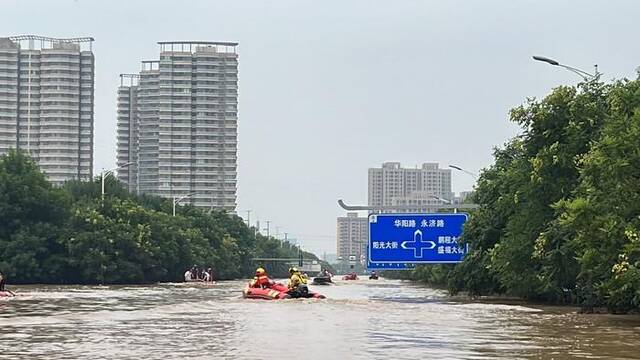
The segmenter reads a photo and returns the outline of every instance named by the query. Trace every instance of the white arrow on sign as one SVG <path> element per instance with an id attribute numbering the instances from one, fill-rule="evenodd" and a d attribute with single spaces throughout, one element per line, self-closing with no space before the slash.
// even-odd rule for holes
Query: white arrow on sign
<path id="1" fill-rule="evenodd" d="M 414 234 L 414 241 L 404 241 L 399 245 L 404 249 L 410 249 L 414 250 L 414 254 L 416 258 L 423 258 L 423 249 L 431 250 L 436 247 L 436 242 L 428 240 L 424 242 L 422 238 L 422 233 L 420 230 L 416 230 Z M 407 244 L 413 244 L 413 246 L 407 246 Z"/>

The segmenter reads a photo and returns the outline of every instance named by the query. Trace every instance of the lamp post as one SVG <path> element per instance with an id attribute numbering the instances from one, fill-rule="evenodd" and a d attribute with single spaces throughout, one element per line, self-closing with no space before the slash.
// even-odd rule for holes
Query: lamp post
<path id="1" fill-rule="evenodd" d="M 431 196 L 431 198 L 436 199 L 446 204 L 453 206 L 453 202 L 450 200 L 446 199 L 436 196 Z M 455 206 L 453 209 L 454 214 L 455 212 L 456 214 L 458 209 Z"/>
<path id="2" fill-rule="evenodd" d="M 103 170 L 101 173 L 101 198 L 102 202 L 104 202 L 105 194 L 105 179 L 107 175 L 113 172 L 122 168 L 128 167 L 128 166 L 133 164 L 133 162 L 129 162 L 122 165 L 112 169 L 108 170 Z"/>
<path id="3" fill-rule="evenodd" d="M 173 199 L 173 209 L 172 213 L 175 218 L 176 215 L 176 206 L 179 202 L 188 197 L 190 197 L 197 194 L 195 193 L 197 192 L 193 192 L 179 197 L 174 196 Z"/>
<path id="4" fill-rule="evenodd" d="M 562 64 L 555 60 L 541 56 L 533 56 L 533 60 L 544 62 L 549 64 L 553 66 L 558 66 L 563 68 L 576 74 L 584 79 L 584 81 L 598 80 L 601 74 L 598 72 L 598 68 L 597 64 L 594 65 L 595 73 L 591 74 L 585 71 L 569 66 Z"/>
<path id="5" fill-rule="evenodd" d="M 452 205 L 452 201 L 447 199 L 442 198 L 437 196 L 431 196 L 431 198 L 436 199 L 446 204 Z"/>
<path id="6" fill-rule="evenodd" d="M 451 168 L 465 173 L 470 175 L 476 179 L 477 179 L 477 175 L 472 172 L 466 170 L 458 166 L 454 165 L 447 165 Z"/>
<path id="7" fill-rule="evenodd" d="M 250 222 L 250 213 L 253 211 L 251 210 L 246 210 L 247 216 L 247 226 L 250 227 L 251 227 Z"/>

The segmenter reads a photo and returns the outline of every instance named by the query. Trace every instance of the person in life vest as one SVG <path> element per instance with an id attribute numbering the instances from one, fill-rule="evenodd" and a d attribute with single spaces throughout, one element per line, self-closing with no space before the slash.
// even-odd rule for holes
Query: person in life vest
<path id="1" fill-rule="evenodd" d="M 290 276 L 288 286 L 290 295 L 295 298 L 298 297 L 304 297 L 308 294 L 307 279 L 297 268 L 293 267 L 289 269 Z"/>
<path id="2" fill-rule="evenodd" d="M 265 269 L 261 268 L 256 269 L 255 276 L 253 280 L 251 282 L 251 287 L 258 288 L 270 288 L 274 283 L 267 275 Z"/>

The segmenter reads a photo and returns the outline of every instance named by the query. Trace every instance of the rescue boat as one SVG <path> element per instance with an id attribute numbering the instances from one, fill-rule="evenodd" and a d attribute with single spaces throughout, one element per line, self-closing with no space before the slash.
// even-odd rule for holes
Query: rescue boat
<path id="1" fill-rule="evenodd" d="M 16 295 L 12 292 L 8 291 L 0 291 L 0 298 L 5 297 L 13 297 Z"/>
<path id="2" fill-rule="evenodd" d="M 356 273 L 351 273 L 342 277 L 342 280 L 358 280 L 358 277 Z"/>
<path id="3" fill-rule="evenodd" d="M 248 283 L 243 290 L 243 297 L 253 299 L 275 300 L 288 299 L 293 298 L 288 292 L 289 290 L 287 286 L 281 283 L 276 283 L 269 288 L 256 288 L 250 287 L 250 284 Z M 310 292 L 304 297 L 309 298 L 325 298 L 325 296 L 314 292 Z"/>
<path id="4" fill-rule="evenodd" d="M 199 286 L 204 287 L 213 286 L 217 284 L 215 281 L 192 280 L 191 280 L 183 282 L 182 284 L 184 285 L 193 286 Z"/>
<path id="5" fill-rule="evenodd" d="M 332 283 L 332 281 L 331 276 L 318 276 L 313 279 L 312 284 L 317 285 L 328 285 Z"/>

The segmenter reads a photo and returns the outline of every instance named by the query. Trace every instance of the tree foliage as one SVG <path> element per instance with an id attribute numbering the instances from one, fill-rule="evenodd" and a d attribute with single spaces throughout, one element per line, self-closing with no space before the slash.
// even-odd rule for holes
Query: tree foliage
<path id="1" fill-rule="evenodd" d="M 453 292 L 466 291 L 473 295 L 492 294 L 506 294 L 531 299 L 563 303 L 579 303 L 587 310 L 604 305 L 614 312 L 638 311 L 640 306 L 640 82 L 625 80 L 606 84 L 596 81 L 585 82 L 576 87 L 560 87 L 541 100 L 532 99 L 511 111 L 511 120 L 522 126 L 522 133 L 494 152 L 495 163 L 481 172 L 473 199 L 480 207 L 466 224 L 463 238 L 472 249 L 461 264 L 451 268 L 444 279 Z M 431 275 L 421 278 L 433 279 Z"/>
<path id="2" fill-rule="evenodd" d="M 21 152 L 12 151 L 0 158 L 0 264 L 0 270 L 6 273 L 13 283 L 145 283 L 161 281 L 180 281 L 185 270 L 193 265 L 212 267 L 217 278 L 225 279 L 242 277 L 252 274 L 257 265 L 267 265 L 267 269 L 276 275 L 286 275 L 287 264 L 256 264 L 251 258 L 298 258 L 298 249 L 287 243 L 257 234 L 238 216 L 219 211 L 205 212 L 188 205 L 179 207 L 178 216 L 172 217 L 172 201 L 157 197 L 131 194 L 119 183 L 111 177 L 106 180 L 106 200 L 101 200 L 100 179 L 90 182 L 70 181 L 61 188 L 52 187 L 33 161 Z M 314 255 L 304 252 L 305 259 L 317 259 Z"/>

